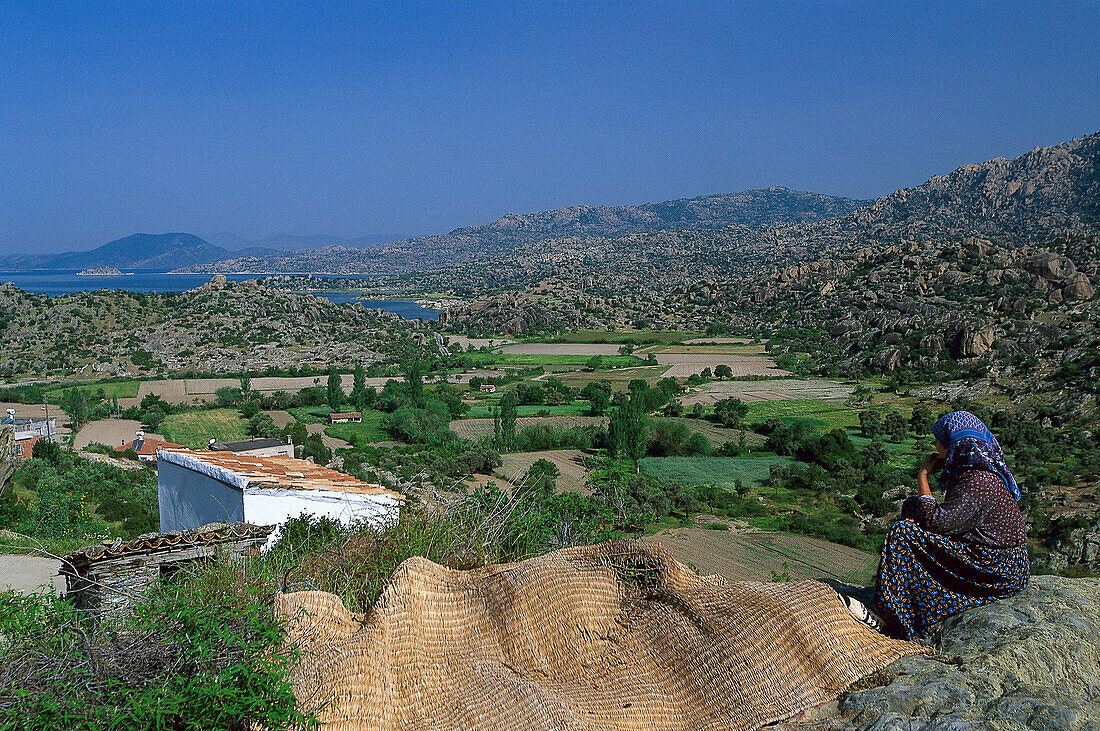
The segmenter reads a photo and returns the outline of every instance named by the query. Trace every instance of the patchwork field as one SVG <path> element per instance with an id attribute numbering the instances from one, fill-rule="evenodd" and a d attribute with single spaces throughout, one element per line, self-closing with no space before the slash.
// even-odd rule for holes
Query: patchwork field
<path id="1" fill-rule="evenodd" d="M 587 401 L 580 401 L 570 404 L 546 405 L 529 404 L 517 405 L 517 416 L 580 416 L 587 415 L 590 406 Z M 493 410 L 499 408 L 499 399 L 483 399 L 471 407 L 465 418 L 471 419 L 484 418 L 492 418 Z"/>
<path id="2" fill-rule="evenodd" d="M 517 431 L 529 426 L 543 424 L 563 428 L 592 425 L 607 426 L 607 417 L 579 416 L 552 416 L 550 417 L 517 417 Z M 493 419 L 464 419 L 450 422 L 450 430 L 464 438 L 475 440 L 485 436 L 493 436 Z"/>
<path id="3" fill-rule="evenodd" d="M 766 456 L 720 457 L 695 456 L 691 457 L 648 457 L 640 461 L 640 467 L 643 473 L 664 483 L 698 486 L 713 485 L 733 490 L 739 480 L 745 488 L 763 483 L 769 478 L 771 465 L 789 463 L 790 457 Z"/>
<path id="4" fill-rule="evenodd" d="M 591 494 L 587 481 L 587 472 L 584 461 L 589 458 L 580 450 L 571 449 L 521 453 L 510 453 L 501 455 L 503 464 L 498 472 L 510 482 L 518 481 L 537 460 L 544 459 L 553 463 L 561 473 L 556 482 L 555 488 L 557 492 L 576 492 L 584 494 Z"/>
<path id="5" fill-rule="evenodd" d="M 90 396 L 97 395 L 101 390 L 107 398 L 136 398 L 139 391 L 139 381 L 133 380 L 131 381 L 107 382 L 52 389 L 46 392 L 47 400 L 52 403 L 56 403 L 65 391 L 74 390 L 82 390 Z"/>
<path id="6" fill-rule="evenodd" d="M 221 441 L 248 439 L 247 423 L 236 409 L 216 409 L 212 410 L 191 411 L 167 416 L 160 427 L 166 439 L 193 449 L 205 448 L 211 438 Z"/>
<path id="7" fill-rule="evenodd" d="M 813 399 L 791 399 L 785 400 L 757 401 L 749 404 L 749 411 L 746 419 L 750 422 L 759 422 L 773 417 L 787 422 L 801 420 L 816 430 L 824 432 L 837 428 L 853 429 L 859 426 L 859 414 L 860 408 L 835 402 L 830 402 Z"/>
<path id="8" fill-rule="evenodd" d="M 323 433 L 331 438 L 338 439 L 353 445 L 365 445 L 384 441 L 390 438 L 388 433 L 381 428 L 383 412 L 375 410 L 371 410 L 363 413 L 363 421 L 358 423 L 333 424 L 324 428 Z"/>
<path id="9" fill-rule="evenodd" d="M 609 343 L 604 344 L 594 343 L 590 344 L 580 343 L 520 343 L 499 348 L 497 352 L 504 354 L 531 355 L 566 355 L 590 357 L 594 355 L 618 356 L 621 345 Z"/>
<path id="10" fill-rule="evenodd" d="M 718 348 L 706 348 L 714 352 L 668 352 L 664 350 L 655 353 L 658 364 L 668 366 L 663 375 L 665 377 L 686 377 L 697 374 L 708 368 L 713 372 L 718 365 L 726 365 L 730 367 L 734 377 L 759 376 L 780 376 L 789 375 L 788 371 L 776 367 L 771 357 L 765 355 L 730 353 L 724 353 Z"/>
<path id="11" fill-rule="evenodd" d="M 679 560 L 704 575 L 719 575 L 729 581 L 770 581 L 777 576 L 794 580 L 826 578 L 864 586 L 873 581 L 878 561 L 877 555 L 815 538 L 732 527 L 728 530 L 716 530 L 702 527 L 665 529 L 642 540 L 663 545 Z"/>
<path id="12" fill-rule="evenodd" d="M 742 431 L 738 429 L 731 429 L 705 419 L 661 417 L 661 420 L 683 422 L 690 430 L 701 433 L 707 437 L 716 448 L 729 441 L 737 442 L 741 438 Z M 762 444 L 766 439 L 762 436 L 750 431 L 744 431 L 746 445 Z"/>
<path id="13" fill-rule="evenodd" d="M 118 447 L 124 443 L 128 444 L 134 440 L 137 431 L 142 430 L 142 425 L 139 421 L 131 420 L 106 419 L 85 423 L 74 437 L 73 446 L 75 450 L 80 450 L 94 443 L 102 444 L 113 447 Z M 162 435 L 146 431 L 146 437 L 153 439 L 167 439 Z"/>
<path id="14" fill-rule="evenodd" d="M 692 389 L 680 399 L 682 403 L 689 407 L 697 403 L 711 405 L 720 400 L 730 397 L 735 397 L 747 402 L 791 400 L 789 399 L 842 400 L 849 398 L 853 390 L 851 386 L 834 381 L 785 378 L 765 381 L 714 381 Z"/>
<path id="15" fill-rule="evenodd" d="M 702 336 L 701 332 L 641 330 L 618 332 L 610 332 L 603 330 L 582 330 L 564 334 L 560 340 L 571 343 L 641 343 L 670 343 L 679 342 L 687 338 L 694 338 Z"/>

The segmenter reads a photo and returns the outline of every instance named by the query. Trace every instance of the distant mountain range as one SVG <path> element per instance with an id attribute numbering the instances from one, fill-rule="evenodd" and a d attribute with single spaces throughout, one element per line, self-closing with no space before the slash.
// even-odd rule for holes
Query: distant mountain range
<path id="1" fill-rule="evenodd" d="M 447 234 L 395 241 L 384 235 L 375 234 L 356 238 L 280 235 L 254 241 L 226 232 L 215 234 L 207 240 L 191 234 L 135 234 L 88 251 L 16 256 L 0 259 L 0 267 L 11 270 L 72 269 L 113 266 L 123 270 L 169 268 L 192 272 L 243 271 L 262 273 L 279 272 L 337 272 L 389 273 L 435 267 L 462 261 L 506 255 L 520 246 L 561 238 L 613 237 L 634 233 L 721 228 L 732 225 L 762 226 L 811 221 L 843 215 L 871 202 L 790 190 L 780 187 L 634 206 L 573 206 L 524 215 L 508 214 L 487 225 L 459 228 Z"/>
<path id="2" fill-rule="evenodd" d="M 10 270 L 48 270 L 85 269 L 110 266 L 122 270 L 145 269 L 165 269 L 215 261 L 233 256 L 233 252 L 211 244 L 195 235 L 184 233 L 147 234 L 139 233 L 112 241 L 92 250 L 68 252 L 57 254 L 15 255 L 0 259 L 0 267 Z M 253 250 L 260 256 L 278 252 L 267 249 Z"/>
<path id="3" fill-rule="evenodd" d="M 430 270 L 467 262 L 498 262 L 522 250 L 531 257 L 531 247 L 550 241 L 609 240 L 679 231 L 718 231 L 731 228 L 730 245 L 742 247 L 751 237 L 743 228 L 755 229 L 761 242 L 811 257 L 839 249 L 909 240 L 980 235 L 1008 245 L 1045 242 L 1058 235 L 1100 232 L 1100 132 L 1052 146 L 1039 148 L 1011 160 L 1001 158 L 967 166 L 871 202 L 790 190 L 778 187 L 632 206 L 571 206 L 538 213 L 508 214 L 488 224 L 454 229 L 451 233 L 387 242 L 380 234 L 350 239 L 327 236 L 276 236 L 254 241 L 223 232 L 208 241 L 190 234 L 136 234 L 89 251 L 49 255 L 15 255 L 0 260 L 4 269 L 83 269 L 106 266 L 128 269 L 165 268 L 197 273 L 230 272 L 258 273 L 301 272 L 340 274 L 388 274 Z M 714 254 L 725 256 L 719 245 Z"/>
<path id="4" fill-rule="evenodd" d="M 265 249 L 273 252 L 311 249 L 332 246 L 338 246 L 350 248 L 365 248 L 397 240 L 401 236 L 386 234 L 370 234 L 359 237 L 349 238 L 321 234 L 309 235 L 297 235 L 281 234 L 254 240 L 244 238 L 230 232 L 220 232 L 206 237 L 207 242 L 234 252 L 237 256 L 242 251 Z"/>
<path id="5" fill-rule="evenodd" d="M 814 221 L 845 215 L 872 202 L 773 187 L 764 189 L 631 206 L 570 206 L 544 212 L 525 214 L 508 214 L 489 224 L 456 229 L 447 234 L 407 239 L 364 249 L 334 246 L 278 256 L 240 256 L 224 262 L 188 267 L 189 272 L 309 272 L 382 274 L 434 268 L 462 262 L 507 256 L 518 248 L 546 241 L 574 238 L 604 238 L 685 230 L 709 230 L 735 226 L 761 227 Z"/>

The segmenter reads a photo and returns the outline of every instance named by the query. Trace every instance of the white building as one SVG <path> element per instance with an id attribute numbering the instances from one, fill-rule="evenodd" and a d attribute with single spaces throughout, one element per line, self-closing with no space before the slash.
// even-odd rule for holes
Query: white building
<path id="1" fill-rule="evenodd" d="M 158 489 L 161 533 L 194 529 L 215 522 L 244 522 L 256 525 L 278 525 L 303 513 L 334 518 L 346 525 L 362 520 L 383 528 L 396 524 L 405 498 L 398 493 L 307 461 L 285 456 L 260 456 L 207 451 L 166 450 L 158 452 Z M 277 530 L 269 541 L 277 537 Z"/>
<path id="2" fill-rule="evenodd" d="M 249 440 L 219 442 L 211 439 L 207 449 L 214 451 L 231 452 L 237 454 L 249 454 L 259 456 L 276 456 L 281 455 L 294 457 L 294 446 L 290 440 L 285 441 L 275 438 L 254 438 Z"/>

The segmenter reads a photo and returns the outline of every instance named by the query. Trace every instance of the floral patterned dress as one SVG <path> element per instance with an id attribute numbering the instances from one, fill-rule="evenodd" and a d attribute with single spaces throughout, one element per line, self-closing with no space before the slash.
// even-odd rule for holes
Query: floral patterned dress
<path id="1" fill-rule="evenodd" d="M 1026 528 L 1015 499 L 998 473 L 971 468 L 950 481 L 942 505 L 929 496 L 910 498 L 903 504 L 901 517 L 887 532 L 876 583 L 874 609 L 888 624 L 892 633 L 908 640 L 923 635 L 930 626 L 955 613 L 1018 593 L 1028 585 L 1030 567 L 1026 544 Z"/>

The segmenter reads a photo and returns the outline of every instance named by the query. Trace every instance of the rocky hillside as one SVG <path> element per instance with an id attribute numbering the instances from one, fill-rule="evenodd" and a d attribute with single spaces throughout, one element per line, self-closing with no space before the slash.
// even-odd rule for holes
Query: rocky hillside
<path id="1" fill-rule="evenodd" d="M 353 304 L 335 305 L 322 298 L 267 289 L 253 280 L 233 283 L 218 275 L 209 283 L 187 292 L 152 295 L 106 290 L 53 297 L 27 293 L 8 284 L 0 285 L 0 374 L 42 376 L 55 369 L 107 376 L 149 373 L 165 369 L 222 372 L 336 364 L 369 363 L 413 345 L 408 325 L 398 316 Z"/>
<path id="2" fill-rule="evenodd" d="M 190 272 L 313 272 L 338 274 L 361 273 L 386 273 L 425 270 L 457 263 L 479 260 L 495 261 L 511 255 L 518 248 L 557 239 L 613 238 L 633 234 L 653 234 L 667 231 L 716 229 L 733 226 L 757 227 L 813 221 L 848 214 L 869 202 L 773 187 L 766 189 L 633 206 L 573 206 L 524 215 L 508 214 L 487 225 L 459 228 L 445 235 L 404 240 L 367 249 L 332 246 L 292 255 L 275 257 L 238 257 L 215 264 L 188 268 Z"/>
<path id="3" fill-rule="evenodd" d="M 875 242 L 888 243 L 929 238 L 957 238 L 978 235 L 1008 246 L 1048 243 L 1058 237 L 1079 237 L 1100 231 L 1100 132 L 1052 146 L 1038 148 L 1015 159 L 998 158 L 979 164 L 965 165 L 948 174 L 934 177 L 919 186 L 898 191 L 844 217 L 781 230 L 780 240 L 791 246 L 806 246 L 814 255 Z"/>

